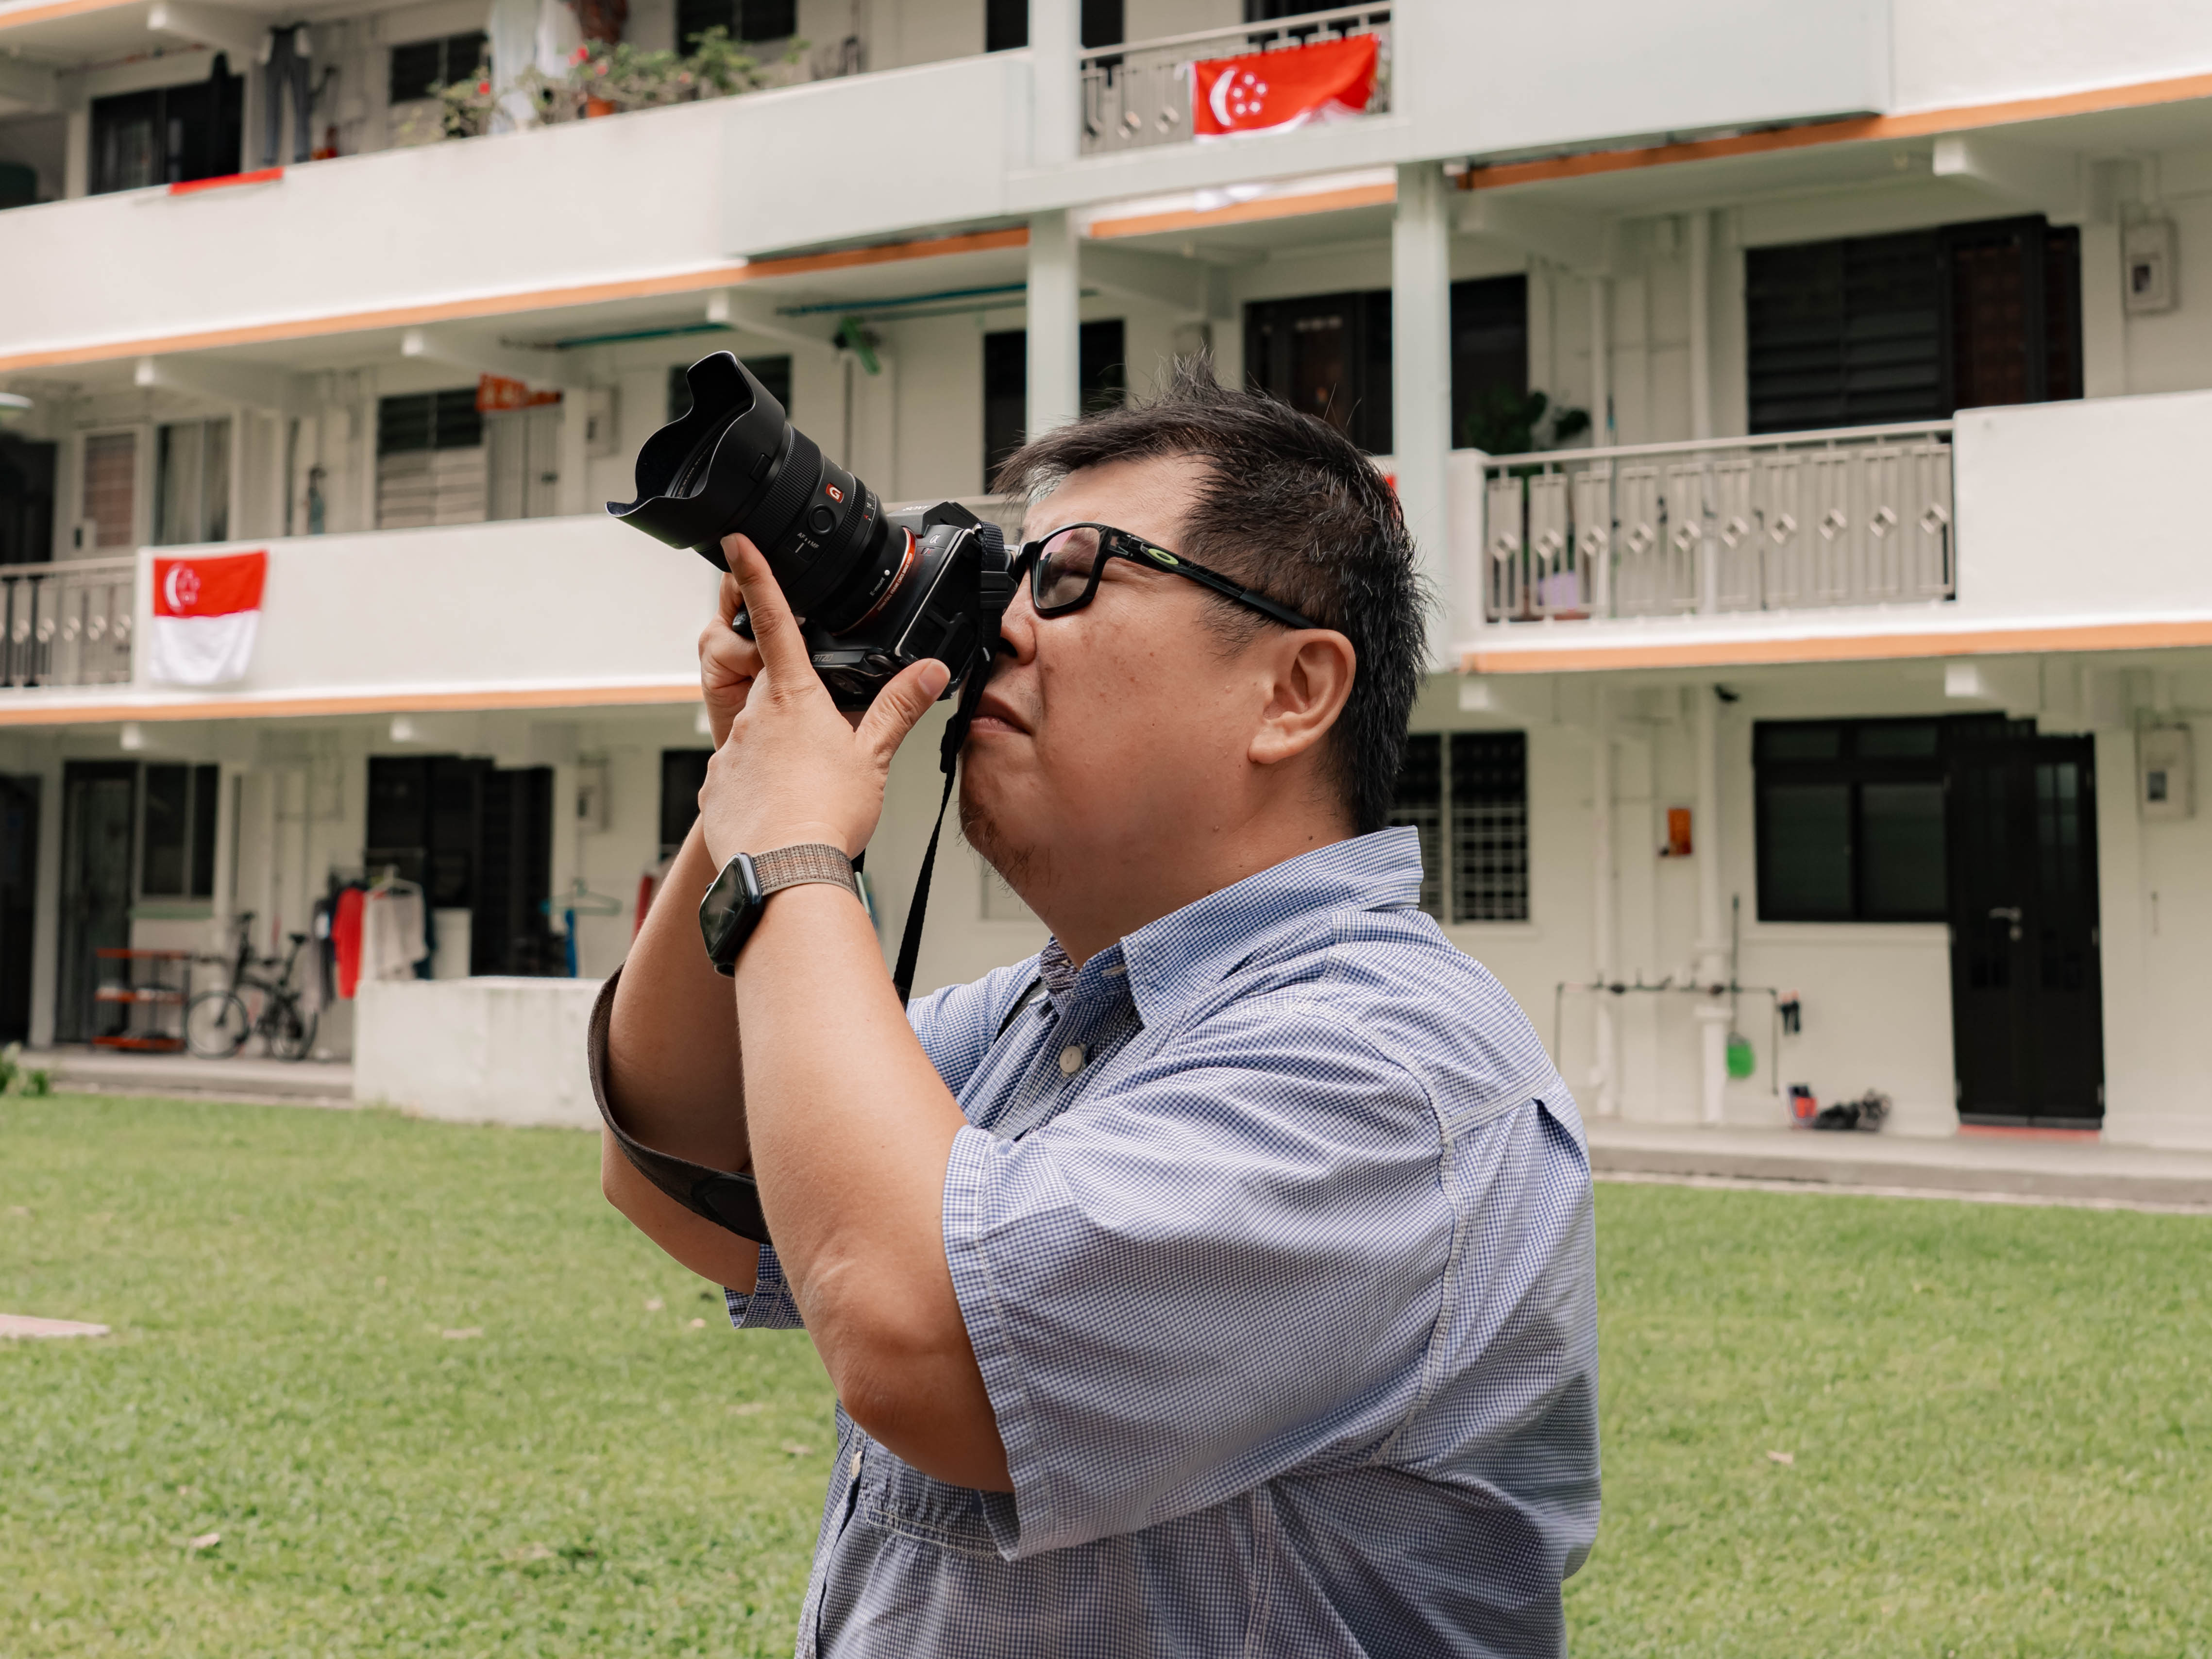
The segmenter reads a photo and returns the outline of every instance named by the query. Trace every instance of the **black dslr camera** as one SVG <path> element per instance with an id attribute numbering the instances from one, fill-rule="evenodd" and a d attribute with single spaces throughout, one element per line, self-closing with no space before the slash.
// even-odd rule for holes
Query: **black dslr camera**
<path id="1" fill-rule="evenodd" d="M 945 696 L 956 695 L 972 672 L 988 676 L 1012 584 L 1001 532 L 950 501 L 916 513 L 886 514 L 874 489 L 824 458 L 817 445 L 788 422 L 785 410 L 732 353 L 708 356 L 686 370 L 693 404 L 688 414 L 653 433 L 636 458 L 636 501 L 607 505 L 611 515 L 672 546 L 691 548 L 723 569 L 722 537 L 742 532 L 762 550 L 803 631 L 813 664 L 840 708 L 865 709 L 884 684 L 912 663 L 934 656 L 951 671 Z"/>

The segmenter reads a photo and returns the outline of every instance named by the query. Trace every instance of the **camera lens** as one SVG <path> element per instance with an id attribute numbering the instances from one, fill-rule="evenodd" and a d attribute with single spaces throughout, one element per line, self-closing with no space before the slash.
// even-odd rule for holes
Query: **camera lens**
<path id="1" fill-rule="evenodd" d="M 826 633 L 842 633 L 878 608 L 912 562 L 912 537 L 887 522 L 876 492 L 823 456 L 817 445 L 789 422 L 781 404 L 731 353 L 720 351 L 687 369 L 692 410 L 652 435 L 637 459 L 635 501 L 607 504 L 610 514 L 672 546 L 693 548 L 717 566 L 727 568 L 719 544 L 730 533 L 744 533 L 761 550 L 793 612 Z"/>

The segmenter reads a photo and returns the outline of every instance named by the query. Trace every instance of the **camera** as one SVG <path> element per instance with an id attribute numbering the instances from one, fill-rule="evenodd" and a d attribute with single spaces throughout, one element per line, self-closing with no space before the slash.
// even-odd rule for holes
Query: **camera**
<path id="1" fill-rule="evenodd" d="M 885 683 L 912 663 L 934 656 L 951 671 L 945 696 L 955 696 L 970 673 L 989 674 L 1012 583 L 1001 532 L 951 501 L 915 512 L 886 513 L 875 490 L 823 456 L 818 446 L 789 422 L 783 406 L 731 352 L 702 357 L 685 372 L 693 406 L 647 439 L 635 461 L 636 499 L 606 506 L 614 517 L 672 547 L 690 547 L 723 569 L 722 538 L 742 532 L 762 550 L 802 629 L 812 661 L 839 708 L 866 708 Z"/>

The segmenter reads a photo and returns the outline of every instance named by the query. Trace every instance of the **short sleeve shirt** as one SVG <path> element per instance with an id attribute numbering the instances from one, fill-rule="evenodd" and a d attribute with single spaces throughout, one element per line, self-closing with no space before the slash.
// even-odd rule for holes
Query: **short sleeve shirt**
<path id="1" fill-rule="evenodd" d="M 1565 1651 L 1560 1586 L 1590 1547 L 1599 1502 L 1593 1218 L 1586 1145 L 1574 1103 L 1516 1004 L 1415 907 L 1422 871 L 1416 833 L 1403 828 L 1338 843 L 1271 868 L 1150 924 L 1077 968 L 1053 945 L 1036 959 L 915 1002 L 913 1027 L 969 1122 L 954 1139 L 944 1194 L 944 1238 L 954 1285 L 1010 1462 L 1012 1495 L 951 1487 L 904 1464 L 844 1417 L 798 1643 L 800 1656 L 1195 1656 L 1550 1655 Z M 729 1297 L 741 1327 L 799 1322 L 771 1249 L 752 1296 Z"/>

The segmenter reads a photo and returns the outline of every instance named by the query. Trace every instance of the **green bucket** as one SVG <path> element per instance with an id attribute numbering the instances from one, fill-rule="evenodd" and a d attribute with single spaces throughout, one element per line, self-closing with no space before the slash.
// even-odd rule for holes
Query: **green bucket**
<path id="1" fill-rule="evenodd" d="M 1755 1052 L 1750 1042 L 1739 1032 L 1730 1031 L 1726 1042 L 1726 1065 L 1728 1074 L 1731 1079 L 1741 1080 L 1751 1077 L 1756 1069 Z"/>

